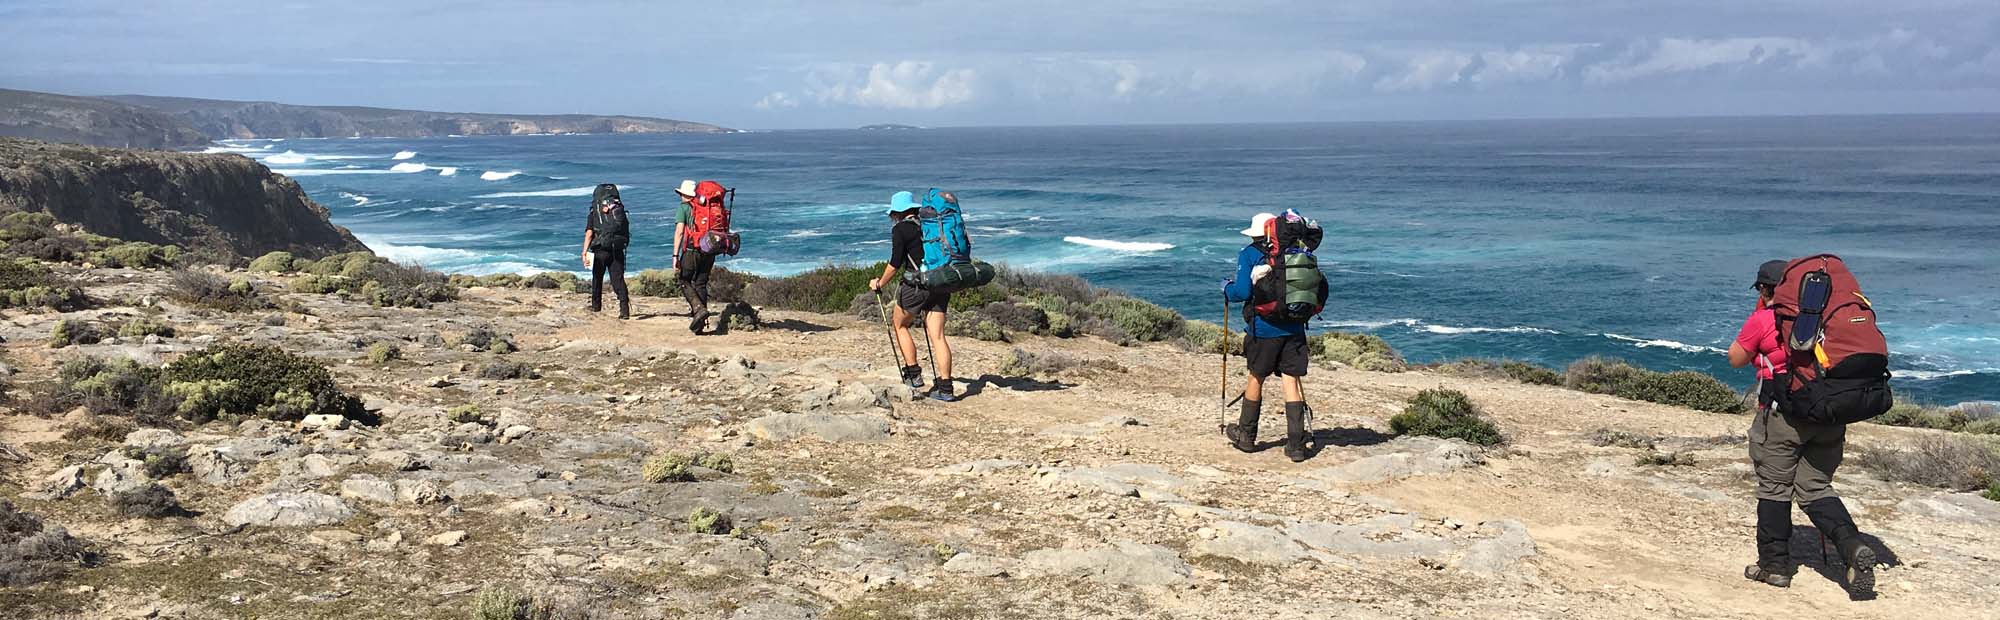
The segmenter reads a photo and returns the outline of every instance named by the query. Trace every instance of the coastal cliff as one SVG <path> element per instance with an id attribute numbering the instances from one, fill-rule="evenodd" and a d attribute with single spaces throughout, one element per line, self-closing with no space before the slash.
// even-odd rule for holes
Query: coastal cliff
<path id="1" fill-rule="evenodd" d="M 310 257 L 367 249 L 348 230 L 330 223 L 327 210 L 310 199 L 294 181 L 242 156 L 223 154 L 200 154 L 62 145 L 0 137 L 0 211 L 46 212 L 57 220 L 103 236 L 203 250 L 231 256 L 254 256 L 275 250 Z"/>
<path id="2" fill-rule="evenodd" d="M 15 90 L 0 89 L 0 135 L 88 145 L 142 148 L 184 148 L 207 143 L 211 139 L 181 118 L 158 110 L 100 99 Z"/>
<path id="3" fill-rule="evenodd" d="M 728 129 L 708 124 L 650 117 L 582 115 L 520 115 L 436 112 L 362 107 L 293 105 L 269 102 L 250 102 L 130 95 L 104 97 L 109 101 L 145 107 L 176 116 L 213 139 L 389 137 L 428 137 L 456 135 L 591 134 L 624 133 L 726 133 Z"/>

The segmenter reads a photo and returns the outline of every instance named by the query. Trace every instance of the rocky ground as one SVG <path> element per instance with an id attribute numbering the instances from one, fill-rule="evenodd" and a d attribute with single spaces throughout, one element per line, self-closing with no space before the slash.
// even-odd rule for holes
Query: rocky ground
<path id="1" fill-rule="evenodd" d="M 1539 618 L 2000 617 L 1991 594 L 2000 590 L 2000 502 L 1878 481 L 1856 467 L 1841 471 L 1840 485 L 1859 521 L 1892 557 L 1876 600 L 1849 601 L 1801 514 L 1796 555 L 1809 564 L 1789 591 L 1741 579 L 1751 555 L 1751 483 L 1741 438 L 1750 420 L 1543 387 L 1427 374 L 1317 369 L 1307 383 L 1322 449 L 1306 463 L 1231 450 L 1219 436 L 1218 359 L 1158 345 L 1123 348 L 1092 339 L 957 343 L 963 402 L 911 401 L 895 381 L 883 327 L 848 317 L 766 311 L 761 330 L 693 337 L 678 301 L 640 298 L 633 322 L 582 312 L 583 298 L 552 291 L 477 289 L 434 309 L 380 309 L 326 295 L 284 294 L 309 313 L 194 311 L 163 301 L 164 273 L 102 270 L 83 274 L 91 296 L 124 302 L 67 315 L 6 311 L 0 327 L 19 397 L 66 358 L 119 354 L 157 363 L 216 342 L 268 342 L 321 359 L 383 419 L 378 427 L 322 419 L 305 426 L 257 421 L 64 439 L 89 416 L 0 414 L 0 440 L 30 460 L 0 460 L 0 495 L 97 545 L 104 561 L 49 583 L 0 590 L 0 618 L 466 618 L 486 587 L 507 587 L 597 618 Z M 1511 439 L 1504 449 L 1388 435 L 1387 419 L 1416 391 L 1443 385 L 1468 392 Z M 147 482 L 118 444 L 186 446 L 192 471 L 164 479 L 191 514 L 146 520 L 115 515 L 105 494 Z M 45 343 L 56 320 L 153 313 L 179 327 L 177 337 L 49 349 Z M 658 452 L 729 455 L 676 481 L 646 482 L 642 463 Z M 1647 449 L 1597 445 L 1599 429 L 1627 431 L 1693 457 L 1687 465 L 1638 465 Z M 1069 367 L 1024 378 L 999 372 L 1014 350 L 1068 355 Z M 503 354 L 447 345 L 481 327 L 509 337 L 521 350 Z M 1898 442 L 1928 431 L 1862 425 L 1851 434 L 1854 443 Z M 502 359 L 528 365 L 530 378 L 480 379 L 480 370 Z M 692 533 L 692 513 L 705 508 L 725 515 L 723 534 Z M 366 350 L 379 341 L 399 344 L 404 359 L 374 364 Z"/>

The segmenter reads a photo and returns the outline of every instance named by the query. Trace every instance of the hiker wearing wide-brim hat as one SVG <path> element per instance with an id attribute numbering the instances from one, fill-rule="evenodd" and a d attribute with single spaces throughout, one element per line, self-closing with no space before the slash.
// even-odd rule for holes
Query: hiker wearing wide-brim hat
<path id="1" fill-rule="evenodd" d="M 1791 413 L 1787 394 L 1792 378 L 1788 370 L 1792 353 L 1784 341 L 1774 301 L 1778 287 L 1785 285 L 1788 261 L 1774 260 L 1760 265 L 1752 287 L 1759 296 L 1756 304 L 1727 353 L 1732 367 L 1755 365 L 1759 380 L 1758 405 L 1749 430 L 1748 451 L 1756 478 L 1756 528 L 1757 562 L 1746 567 L 1745 578 L 1778 587 L 1788 587 L 1797 568 L 1790 555 L 1792 531 L 1792 503 L 1796 501 L 1821 534 L 1834 542 L 1848 568 L 1847 585 L 1852 593 L 1873 592 L 1875 551 L 1862 541 L 1858 528 L 1831 485 L 1833 477 L 1844 456 L 1845 425 L 1813 423 Z"/>
<path id="2" fill-rule="evenodd" d="M 1300 240 L 1298 249 L 1308 259 L 1318 244 L 1318 225 L 1288 210 L 1284 217 L 1268 213 L 1256 214 L 1240 233 L 1250 241 L 1239 253 L 1235 278 L 1224 282 L 1223 291 L 1226 303 L 1245 303 L 1246 335 L 1243 352 L 1249 374 L 1237 423 L 1224 425 L 1224 431 L 1232 446 L 1243 452 L 1258 451 L 1257 440 L 1264 382 L 1271 374 L 1280 374 L 1285 403 L 1287 432 L 1283 453 L 1295 463 L 1308 459 L 1307 437 L 1309 410 L 1305 402 L 1302 381 L 1310 369 L 1310 353 L 1306 333 L 1307 321 L 1323 307 L 1326 293 L 1323 276 L 1317 280 L 1316 290 L 1304 291 L 1307 297 L 1316 296 L 1317 307 L 1295 307 L 1287 296 L 1292 279 L 1307 284 L 1319 275 L 1316 262 L 1285 262 L 1297 235 L 1288 226 L 1313 232 L 1310 249 Z M 1271 239 L 1274 230 L 1287 240 Z M 1284 265 L 1281 273 L 1272 265 Z"/>
<path id="3" fill-rule="evenodd" d="M 709 277 L 715 262 L 715 254 L 702 251 L 695 241 L 698 225 L 701 220 L 696 211 L 700 204 L 700 190 L 704 184 L 691 180 L 684 180 L 674 189 L 680 202 L 676 219 L 671 267 L 674 271 L 680 292 L 690 307 L 690 331 L 698 335 L 704 331 L 709 314 L 707 310 Z M 706 183 L 718 188 L 720 184 Z M 723 218 L 726 226 L 726 214 Z"/>
<path id="4" fill-rule="evenodd" d="M 936 378 L 928 395 L 934 399 L 948 401 L 957 399 L 952 383 L 952 351 L 945 335 L 946 315 L 951 299 L 951 293 L 926 289 L 915 285 L 903 285 L 898 289 L 890 316 L 902 378 L 912 388 L 922 388 L 922 369 L 918 362 L 916 345 L 908 330 L 918 314 L 924 317 L 926 338 L 931 350 Z M 899 271 L 925 265 L 925 247 L 922 228 L 916 217 L 921 206 L 912 192 L 904 191 L 893 194 L 885 214 L 892 220 L 890 255 L 881 276 L 869 282 L 870 290 L 877 292 L 895 282 Z"/>

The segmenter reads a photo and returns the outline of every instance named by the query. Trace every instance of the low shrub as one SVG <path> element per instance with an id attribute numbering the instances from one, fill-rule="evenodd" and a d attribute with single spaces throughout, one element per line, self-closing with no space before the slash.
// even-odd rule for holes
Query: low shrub
<path id="1" fill-rule="evenodd" d="M 1599 429 L 1591 435 L 1592 444 L 1601 447 L 1608 447 L 1613 446 L 1651 451 L 1656 449 L 1657 441 L 1654 437 L 1623 431 L 1608 429 Z"/>
<path id="2" fill-rule="evenodd" d="M 163 391 L 159 370 L 128 358 L 111 358 L 86 357 L 65 363 L 58 367 L 56 379 L 45 387 L 32 409 L 49 414 L 61 413 L 79 406 L 94 414 L 121 414 L 133 416 L 149 423 L 160 421 L 171 415 L 175 408 L 175 400 Z"/>
<path id="3" fill-rule="evenodd" d="M 1710 375 L 1693 371 L 1679 371 L 1664 373 L 1643 370 L 1636 378 L 1622 386 L 1614 395 L 1624 398 L 1685 407 L 1702 411 L 1721 413 L 1741 413 L 1745 411 L 1741 397 L 1730 387 Z"/>
<path id="4" fill-rule="evenodd" d="M 518 284 L 519 288 L 545 290 L 558 290 L 564 292 L 576 292 L 583 289 L 582 281 L 576 274 L 565 272 L 541 272 L 522 278 Z"/>
<path id="5" fill-rule="evenodd" d="M 141 461 L 147 477 L 154 479 L 162 479 L 188 472 L 187 454 L 185 448 L 160 446 L 145 448 L 127 446 L 122 452 L 125 457 Z"/>
<path id="6" fill-rule="evenodd" d="M 1562 374 L 1548 368 L 1529 363 L 1512 360 L 1497 360 L 1481 358 L 1466 358 L 1438 365 L 1434 367 L 1437 372 L 1450 375 L 1494 379 L 1506 379 L 1526 384 L 1555 386 L 1564 383 Z"/>
<path id="7" fill-rule="evenodd" d="M 142 339 L 149 336 L 158 336 L 162 338 L 170 338 L 176 335 L 175 329 L 171 325 L 155 319 L 142 317 L 128 320 L 120 324 L 117 330 L 117 334 L 120 338 L 129 339 Z"/>
<path id="8" fill-rule="evenodd" d="M 477 374 L 479 378 L 489 380 L 509 380 L 538 378 L 537 373 L 529 366 L 522 363 L 504 360 L 496 360 L 481 367 Z"/>
<path id="9" fill-rule="evenodd" d="M 295 271 L 298 261 L 291 252 L 281 251 L 272 251 L 251 261 L 248 267 L 250 271 L 272 273 L 290 273 Z"/>
<path id="10" fill-rule="evenodd" d="M 186 355 L 165 366 L 161 372 L 169 391 L 184 398 L 179 409 L 182 416 L 196 422 L 206 422 L 223 414 L 252 415 L 274 420 L 294 421 L 313 414 L 342 415 L 366 424 L 375 423 L 357 399 L 342 392 L 325 366 L 315 360 L 287 352 L 272 345 L 221 345 Z"/>
<path id="11" fill-rule="evenodd" d="M 1982 497 L 1991 501 L 2000 502 L 2000 481 L 1996 481 L 1988 486 L 1988 488 L 1982 493 Z"/>
<path id="12" fill-rule="evenodd" d="M 1183 324 L 1182 333 L 1178 341 L 1182 349 L 1202 353 L 1221 353 L 1226 340 L 1230 354 L 1240 354 L 1242 350 L 1242 336 L 1230 333 L 1224 326 L 1202 320 L 1188 320 Z"/>
<path id="13" fill-rule="evenodd" d="M 748 283 L 742 292 L 743 300 L 756 306 L 828 314 L 844 312 L 851 308 L 857 295 L 868 293 L 868 283 L 883 272 L 883 263 L 877 263 L 869 267 L 825 266 L 789 277 L 761 279 Z M 883 291 L 887 295 L 894 291 Z"/>
<path id="14" fill-rule="evenodd" d="M 485 418 L 479 405 L 469 404 L 456 407 L 448 410 L 446 416 L 447 420 L 455 424 L 464 424 L 471 423 L 485 425 L 489 425 L 489 421 Z"/>
<path id="15" fill-rule="evenodd" d="M 1005 342 L 1009 341 L 1005 332 L 997 322 L 981 317 L 970 317 L 952 316 L 947 320 L 946 331 L 947 335 L 970 337 L 980 341 L 989 342 Z"/>
<path id="16" fill-rule="evenodd" d="M 1889 411 L 1869 421 L 1879 424 L 1950 431 L 1965 431 L 1972 422 L 1969 414 L 1960 408 L 1940 407 L 1929 407 L 1908 403 L 1896 403 Z"/>
<path id="17" fill-rule="evenodd" d="M 289 286 L 291 291 L 304 294 L 326 294 L 341 291 L 342 283 L 337 276 L 327 276 L 307 274 L 298 277 L 292 280 Z"/>
<path id="18" fill-rule="evenodd" d="M 1378 372 L 1401 372 L 1409 368 L 1402 357 L 1384 340 L 1374 335 L 1342 332 L 1327 332 L 1308 338 L 1309 350 L 1314 359 L 1321 363 L 1338 363 L 1362 370 Z"/>
<path id="19" fill-rule="evenodd" d="M 0 259 L 0 308 L 45 308 L 64 312 L 80 309 L 86 305 L 87 299 L 81 289 L 57 277 L 46 267 L 32 259 Z"/>
<path id="20" fill-rule="evenodd" d="M 370 262 L 357 273 L 352 270 L 344 270 L 343 275 L 349 282 L 361 282 L 359 294 L 371 304 L 378 307 L 398 307 L 429 308 L 432 304 L 456 300 L 458 293 L 443 274 L 416 266 L 399 265 L 385 259 Z"/>
<path id="21" fill-rule="evenodd" d="M 654 455 L 642 462 L 642 479 L 649 483 L 657 483 L 673 481 L 689 481 L 694 479 L 690 470 L 695 463 L 695 457 L 682 453 L 668 452 Z"/>
<path id="22" fill-rule="evenodd" d="M 1147 342 L 1166 340 L 1180 335 L 1184 320 L 1177 312 L 1134 298 L 1113 295 L 1100 298 L 1089 306 L 1092 313 L 1111 322 L 1132 339 Z"/>
<path id="23" fill-rule="evenodd" d="M 178 246 L 168 245 L 163 246 L 142 242 L 127 242 L 111 246 L 92 254 L 91 262 L 103 267 L 135 269 L 151 269 L 172 267 L 182 259 L 182 251 Z"/>
<path id="24" fill-rule="evenodd" d="M 1870 470 L 1887 479 L 1959 491 L 1977 491 L 1993 485 L 2000 474 L 2000 441 L 1980 436 L 1962 436 L 1930 434 L 1905 445 L 1864 446 L 1851 456 L 1856 465 Z"/>
<path id="25" fill-rule="evenodd" d="M 2000 435 L 2000 418 L 1986 418 L 1969 423 L 1964 427 L 1963 432 L 1974 434 Z"/>
<path id="26" fill-rule="evenodd" d="M 103 329 L 96 324 L 82 319 L 61 319 L 54 324 L 48 344 L 49 348 L 59 348 L 75 345 L 86 345 L 95 344 L 103 340 L 106 335 Z"/>
<path id="27" fill-rule="evenodd" d="M 172 298 L 183 303 L 228 312 L 252 311 L 267 308 L 268 304 L 259 296 L 253 284 L 243 280 L 232 281 L 209 273 L 191 270 L 178 270 L 171 277 L 171 289 L 167 294 Z"/>
<path id="28" fill-rule="evenodd" d="M 373 364 L 380 365 L 402 358 L 402 351 L 396 344 L 385 342 L 373 343 L 368 349 L 366 355 L 368 361 Z"/>
<path id="29" fill-rule="evenodd" d="M 1660 452 L 1654 451 L 1641 456 L 1637 459 L 1635 464 L 1642 466 L 1696 466 L 1696 461 L 1692 453 L 1684 452 Z"/>
<path id="30" fill-rule="evenodd" d="M 725 453 L 709 453 L 701 456 L 697 461 L 698 466 L 723 473 L 733 473 L 735 470 L 732 456 Z"/>
<path id="31" fill-rule="evenodd" d="M 74 441 L 95 440 L 109 442 L 120 442 L 137 427 L 128 420 L 104 415 L 90 415 L 83 420 L 67 428 L 62 435 L 63 440 Z M 36 405 L 30 410 L 43 411 L 48 409 Z"/>
<path id="32" fill-rule="evenodd" d="M 1048 317 L 1046 312 L 1031 304 L 1004 300 L 987 303 L 969 312 L 971 316 L 994 323 L 1001 331 L 1039 334 L 1048 335 Z M 957 302 L 958 298 L 955 294 L 953 302 Z"/>
<path id="33" fill-rule="evenodd" d="M 110 505 L 116 512 L 124 516 L 138 518 L 157 518 L 181 515 L 186 512 L 172 491 L 161 485 L 155 483 L 117 493 L 110 498 Z"/>
<path id="34" fill-rule="evenodd" d="M 1635 382 L 1645 371 L 1621 360 L 1592 356 L 1574 362 L 1567 368 L 1564 378 L 1564 386 L 1579 391 L 1600 394 L 1616 394 L 1630 384 Z"/>
<path id="35" fill-rule="evenodd" d="M 20 510 L 10 501 L 0 498 L 0 587 L 19 587 L 61 578 L 72 569 L 94 565 L 97 561 L 97 553 L 84 541 L 71 537 L 64 528 L 47 523 L 38 515 Z"/>
<path id="36" fill-rule="evenodd" d="M 1495 426 L 1481 417 L 1477 408 L 1467 395 L 1455 390 L 1436 388 L 1421 391 L 1410 399 L 1404 411 L 1392 417 L 1390 422 L 1393 432 L 1402 435 L 1423 435 L 1460 439 L 1477 445 L 1490 446 L 1502 443 L 1504 439 Z"/>
<path id="37" fill-rule="evenodd" d="M 663 269 L 647 269 L 639 272 L 630 279 L 631 291 L 632 295 L 666 298 L 679 297 L 678 283 L 675 271 Z"/>
<path id="38" fill-rule="evenodd" d="M 728 533 L 731 529 L 729 520 L 727 516 L 713 509 L 703 506 L 692 510 L 688 518 L 689 532 L 699 534 L 721 535 Z"/>
<path id="39" fill-rule="evenodd" d="M 510 338 L 487 327 L 477 327 L 456 338 L 452 342 L 453 347 L 467 347 L 476 352 L 492 352 L 502 354 L 511 353 L 519 349 Z"/>
<path id="40" fill-rule="evenodd" d="M 489 586 L 481 589 L 474 599 L 473 620 L 588 620 L 590 615 L 589 609 L 572 600 L 561 600 L 548 597 L 532 596 L 502 587 Z"/>
<path id="41" fill-rule="evenodd" d="M 1063 373 L 1085 371 L 1123 371 L 1122 367 L 1110 360 L 1079 358 L 1060 351 L 1031 352 L 1016 346 L 1011 356 L 999 369 L 1000 374 L 1008 377 L 1032 379 L 1047 379 Z"/>

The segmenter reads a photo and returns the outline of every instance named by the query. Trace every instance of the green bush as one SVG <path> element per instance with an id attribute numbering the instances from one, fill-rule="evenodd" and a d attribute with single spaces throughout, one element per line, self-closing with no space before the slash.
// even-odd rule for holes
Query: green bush
<path id="1" fill-rule="evenodd" d="M 1963 431 L 1967 433 L 1977 434 L 2000 435 L 2000 418 L 1987 418 L 1969 423 L 1964 427 Z"/>
<path id="2" fill-rule="evenodd" d="M 504 587 L 489 586 L 481 589 L 474 599 L 473 620 L 587 620 L 590 616 L 589 610 L 573 601 L 562 601 L 519 593 Z"/>
<path id="3" fill-rule="evenodd" d="M 1638 380 L 1646 371 L 1633 366 L 1622 360 L 1591 356 L 1572 363 L 1568 368 L 1564 377 L 1564 385 L 1570 389 L 1599 394 L 1616 394 Z"/>
<path id="4" fill-rule="evenodd" d="M 1552 369 L 1525 362 L 1507 360 L 1501 362 L 1501 368 L 1506 376 L 1524 384 L 1557 386 L 1563 384 L 1563 375 Z"/>
<path id="5" fill-rule="evenodd" d="M 201 395 L 188 398 L 181 409 L 182 416 L 197 422 L 206 422 L 223 414 L 244 415 L 255 414 L 269 419 L 292 421 L 314 414 L 342 415 L 370 425 L 374 423 L 356 398 L 342 392 L 325 366 L 312 359 L 292 354 L 273 346 L 257 345 L 222 345 L 186 355 L 163 367 L 162 373 L 169 389 L 178 394 Z"/>
<path id="6" fill-rule="evenodd" d="M 124 516 L 136 518 L 157 518 L 180 515 L 185 512 L 172 491 L 156 483 L 149 483 L 141 487 L 120 492 L 110 497 L 110 504 L 114 511 Z"/>
<path id="7" fill-rule="evenodd" d="M 154 319 L 142 317 L 128 320 L 119 325 L 117 331 L 119 338 L 132 339 L 142 339 L 148 336 L 158 336 L 162 338 L 170 338 L 176 335 L 175 329 L 167 323 Z"/>
<path id="8" fill-rule="evenodd" d="M 127 446 L 122 451 L 125 457 L 141 461 L 147 477 L 154 479 L 162 479 L 190 471 L 185 448 L 160 446 L 145 448 Z"/>
<path id="9" fill-rule="evenodd" d="M 1374 335 L 1340 332 L 1328 332 L 1309 337 L 1308 342 L 1309 351 L 1315 360 L 1321 363 L 1340 363 L 1362 370 L 1378 372 L 1401 372 L 1409 368 L 1402 357 L 1384 340 Z"/>
<path id="10" fill-rule="evenodd" d="M 48 268 L 31 259 L 0 259 L 0 308 L 46 308 L 64 312 L 81 309 L 87 301 L 81 289 L 67 283 L 50 272 Z"/>
<path id="11" fill-rule="evenodd" d="M 695 463 L 695 457 L 686 454 L 669 452 L 654 455 L 642 462 L 642 478 L 649 483 L 656 483 L 672 481 L 688 481 L 693 479 L 690 469 Z"/>
<path id="12" fill-rule="evenodd" d="M 664 269 L 647 269 L 639 272 L 632 279 L 632 294 L 642 296 L 670 298 L 679 296 L 679 287 L 675 272 Z"/>
<path id="13" fill-rule="evenodd" d="M 290 283 L 289 288 L 294 292 L 305 294 L 324 294 L 331 293 L 341 290 L 342 284 L 338 277 L 307 274 L 297 277 Z"/>
<path id="14" fill-rule="evenodd" d="M 688 518 L 689 529 L 690 533 L 717 535 L 726 534 L 731 530 L 729 520 L 722 512 L 703 506 L 692 510 Z"/>
<path id="15" fill-rule="evenodd" d="M 1929 434 L 1908 445 L 1865 445 L 1849 457 L 1855 464 L 1875 472 L 1883 478 L 1958 491 L 1975 491 L 1988 488 L 1996 482 L 1995 476 L 2000 474 L 2000 442 L 1984 436 Z"/>
<path id="16" fill-rule="evenodd" d="M 61 319 L 54 324 L 48 346 L 52 348 L 59 348 L 75 345 L 86 345 L 99 343 L 105 336 L 104 331 L 97 325 L 82 319 Z"/>
<path id="17" fill-rule="evenodd" d="M 1005 333 L 997 323 L 989 319 L 977 317 L 961 317 L 953 316 L 947 322 L 947 334 L 955 336 L 964 336 L 987 342 L 1007 342 L 1008 338 Z"/>
<path id="18" fill-rule="evenodd" d="M 368 263 L 358 269 L 350 268 L 343 271 L 343 276 L 350 282 L 361 282 L 359 293 L 366 300 L 376 307 L 398 307 L 429 308 L 432 304 L 456 300 L 458 292 L 443 274 L 415 266 L 398 265 L 385 259 Z"/>
<path id="19" fill-rule="evenodd" d="M 1221 353 L 1226 339 L 1231 354 L 1240 354 L 1243 340 L 1240 334 L 1232 334 L 1223 326 L 1209 322 L 1197 320 L 1188 320 L 1183 325 L 1179 343 L 1184 350 L 1205 353 Z"/>
<path id="20" fill-rule="evenodd" d="M 485 365 L 478 371 L 477 376 L 482 379 L 491 380 L 504 380 L 529 379 L 538 378 L 537 374 L 531 367 L 522 363 L 504 360 L 496 360 Z"/>
<path id="21" fill-rule="evenodd" d="M 519 282 L 519 287 L 528 289 L 557 290 L 564 292 L 576 292 L 583 289 L 582 281 L 576 274 L 565 272 L 541 272 L 522 278 Z"/>
<path id="22" fill-rule="evenodd" d="M 127 242 L 108 247 L 92 255 L 92 262 L 103 267 L 138 269 L 146 269 L 170 267 L 176 264 L 182 257 L 182 252 L 179 247 L 171 245 L 162 246 L 143 242 Z"/>
<path id="23" fill-rule="evenodd" d="M 1423 435 L 1459 439 L 1482 446 L 1490 446 L 1502 443 L 1504 439 L 1494 425 L 1481 418 L 1476 407 L 1467 395 L 1455 390 L 1439 388 L 1423 390 L 1411 398 L 1403 412 L 1392 417 L 1390 422 L 1393 432 L 1402 435 Z"/>
<path id="24" fill-rule="evenodd" d="M 273 273 L 292 273 L 299 262 L 290 252 L 282 251 L 273 251 L 251 261 L 248 267 L 251 271 Z"/>
<path id="25" fill-rule="evenodd" d="M 209 273 L 190 270 L 179 270 L 172 275 L 169 296 L 185 304 L 210 308 L 227 312 L 251 311 L 267 308 L 268 304 L 258 295 L 255 287 L 245 280 L 231 281 Z"/>
<path id="26" fill-rule="evenodd" d="M 446 419 L 454 424 L 462 424 L 473 423 L 485 425 L 489 422 L 484 416 L 480 407 L 474 403 L 455 407 L 447 411 Z"/>
<path id="27" fill-rule="evenodd" d="M 1910 403 L 1897 403 L 1887 412 L 1869 421 L 1879 424 L 1950 431 L 1968 430 L 1972 422 L 1969 415 L 1959 408 L 1928 407 Z"/>
<path id="28" fill-rule="evenodd" d="M 402 351 L 396 344 L 385 342 L 371 344 L 367 351 L 367 360 L 373 364 L 380 365 L 402 358 Z"/>
<path id="29" fill-rule="evenodd" d="M 1624 398 L 1685 407 L 1702 411 L 1722 413 L 1740 413 L 1745 410 L 1740 395 L 1727 385 L 1707 374 L 1693 371 L 1678 371 L 1666 373 L 1643 371 L 1633 380 L 1622 386 L 1614 395 Z"/>
<path id="30" fill-rule="evenodd" d="M 868 292 L 868 283 L 883 272 L 883 262 L 866 267 L 825 266 L 789 277 L 761 279 L 748 283 L 742 294 L 744 300 L 756 306 L 828 314 L 848 312 L 857 296 Z M 884 294 L 889 295 L 895 291 L 885 289 Z"/>
<path id="31" fill-rule="evenodd" d="M 1177 312 L 1137 299 L 1115 295 L 1102 297 L 1089 306 L 1091 312 L 1098 317 L 1107 320 L 1133 339 L 1148 342 L 1162 341 L 1179 335 L 1184 320 Z"/>
<path id="32" fill-rule="evenodd" d="M 102 415 L 113 414 L 131 415 L 148 422 L 163 420 L 173 413 L 177 402 L 164 392 L 159 370 L 127 358 L 112 358 L 85 357 L 67 362 L 58 367 L 55 380 L 46 386 L 29 408 L 44 414 L 58 414 L 80 406 L 90 413 Z"/>
<path id="33" fill-rule="evenodd" d="M 1991 501 L 2000 502 L 2000 480 L 1988 485 L 1986 490 L 1982 493 L 1982 497 Z"/>
<path id="34" fill-rule="evenodd" d="M 1556 371 L 1530 363 L 1511 360 L 1496 360 L 1480 358 L 1468 358 L 1442 364 L 1435 367 L 1438 372 L 1451 375 L 1495 379 L 1507 379 L 1526 384 L 1541 385 L 1562 385 L 1562 375 Z"/>
<path id="35" fill-rule="evenodd" d="M 702 455 L 697 461 L 698 466 L 723 473 L 731 473 L 735 471 L 732 457 L 725 453 L 711 453 Z"/>

